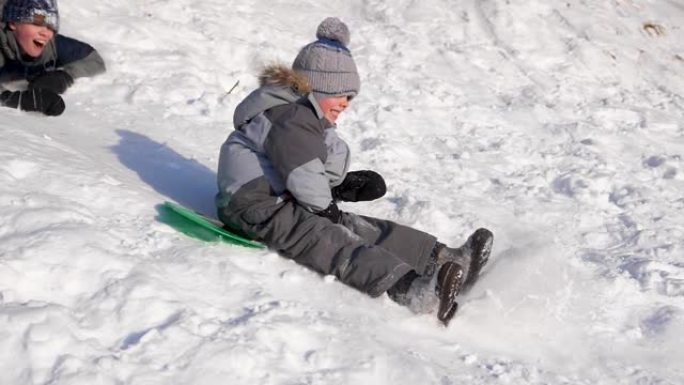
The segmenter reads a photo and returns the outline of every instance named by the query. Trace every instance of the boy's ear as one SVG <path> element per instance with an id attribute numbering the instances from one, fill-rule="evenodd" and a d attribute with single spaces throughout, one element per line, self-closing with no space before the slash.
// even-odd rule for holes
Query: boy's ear
<path id="1" fill-rule="evenodd" d="M 16 26 L 15 22 L 8 22 L 8 25 L 9 29 L 13 31 L 16 30 Z"/>

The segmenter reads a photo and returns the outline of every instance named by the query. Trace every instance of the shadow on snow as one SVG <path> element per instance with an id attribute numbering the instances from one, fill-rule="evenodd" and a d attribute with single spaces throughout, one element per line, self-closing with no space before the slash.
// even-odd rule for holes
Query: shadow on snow
<path id="1" fill-rule="evenodd" d="M 127 130 L 120 129 L 116 131 L 120 138 L 119 142 L 110 149 L 118 156 L 121 163 L 138 174 L 141 180 L 148 184 L 157 192 L 186 207 L 215 217 L 214 196 L 217 192 L 215 172 L 193 159 L 187 158 L 176 152 L 165 144 L 157 142 L 144 135 Z"/>

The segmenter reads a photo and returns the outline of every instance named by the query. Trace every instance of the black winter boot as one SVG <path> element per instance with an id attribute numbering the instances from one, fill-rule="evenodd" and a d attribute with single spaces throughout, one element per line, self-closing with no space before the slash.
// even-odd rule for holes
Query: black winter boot
<path id="1" fill-rule="evenodd" d="M 465 280 L 462 289 L 462 293 L 470 290 L 477 280 L 482 268 L 488 261 L 493 242 L 493 234 L 488 229 L 480 228 L 473 233 L 461 247 L 457 248 L 450 248 L 442 244 L 437 245 L 438 250 L 436 262 L 438 266 L 450 261 L 456 263 L 462 267 L 463 273 Z"/>
<path id="2" fill-rule="evenodd" d="M 470 290 L 479 277 L 481 270 L 487 263 L 492 249 L 493 241 L 493 236 L 492 232 L 484 228 L 480 228 L 473 233 L 466 242 L 466 246 L 470 252 L 471 258 L 470 270 L 464 285 L 464 291 Z"/>

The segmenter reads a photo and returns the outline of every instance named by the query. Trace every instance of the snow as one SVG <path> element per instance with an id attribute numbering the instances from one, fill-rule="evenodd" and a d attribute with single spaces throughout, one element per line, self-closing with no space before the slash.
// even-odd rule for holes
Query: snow
<path id="1" fill-rule="evenodd" d="M 2 109 L 0 151 L 0 384 L 464 384 L 684 384 L 684 159 L 684 3 L 678 0 L 594 0 L 551 2 L 538 0 L 312 1 L 146 1 L 90 2 L 75 0 L 61 3 L 62 33 L 93 43 L 107 60 L 108 74 L 80 81 L 66 94 L 67 111 L 55 119 Z M 375 203 L 344 204 L 342 209 L 390 219 L 428 231 L 456 247 L 478 226 L 488 227 L 496 234 L 492 258 L 476 288 L 461 298 L 459 312 L 447 329 L 439 325 L 434 314 L 416 314 L 384 297 L 373 299 L 269 252 L 193 240 L 158 221 L 157 205 L 168 199 L 211 213 L 218 148 L 232 128 L 232 110 L 255 86 L 259 66 L 277 61 L 290 63 L 301 46 L 313 40 L 316 24 L 333 14 L 348 22 L 352 35 L 351 48 L 362 77 L 362 91 L 339 121 L 339 133 L 352 147 L 354 169 L 375 169 L 388 180 L 388 195 Z"/>

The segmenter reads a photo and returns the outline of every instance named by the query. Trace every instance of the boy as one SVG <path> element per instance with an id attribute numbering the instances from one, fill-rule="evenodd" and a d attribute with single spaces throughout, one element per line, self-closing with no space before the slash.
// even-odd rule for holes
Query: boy
<path id="1" fill-rule="evenodd" d="M 3 7 L 1 2 L 2 18 L 0 25 L 0 105 L 12 108 L 19 108 L 25 111 L 35 111 L 50 116 L 60 115 L 66 108 L 61 96 L 73 83 L 75 78 L 93 76 L 105 71 L 104 61 L 93 47 L 77 40 L 58 34 L 59 24 L 59 17 L 56 0 L 7 0 Z M 18 80 L 28 80 L 28 89 L 23 91 L 11 91 L 3 88 L 3 84 Z"/>
<path id="2" fill-rule="evenodd" d="M 216 202 L 219 217 L 228 228 L 264 243 L 281 254 L 322 274 L 333 274 L 342 282 L 375 297 L 387 292 L 397 303 L 408 304 L 407 294 L 416 278 L 437 276 L 435 291 L 439 299 L 438 319 L 447 325 L 457 309 L 456 296 L 473 285 L 489 256 L 493 239 L 491 231 L 478 229 L 461 248 L 449 248 L 427 233 L 389 221 L 339 211 L 336 201 L 372 200 L 383 196 L 386 190 L 383 178 L 373 171 L 347 171 L 350 163 L 348 146 L 336 134 L 336 121 L 360 90 L 360 79 L 348 45 L 349 29 L 338 18 L 327 18 L 318 26 L 317 40 L 302 48 L 290 69 L 279 65 L 268 68 L 260 75 L 261 87 L 250 94 L 236 109 L 233 120 L 235 128 L 221 148 L 218 170 L 218 193 Z"/>

